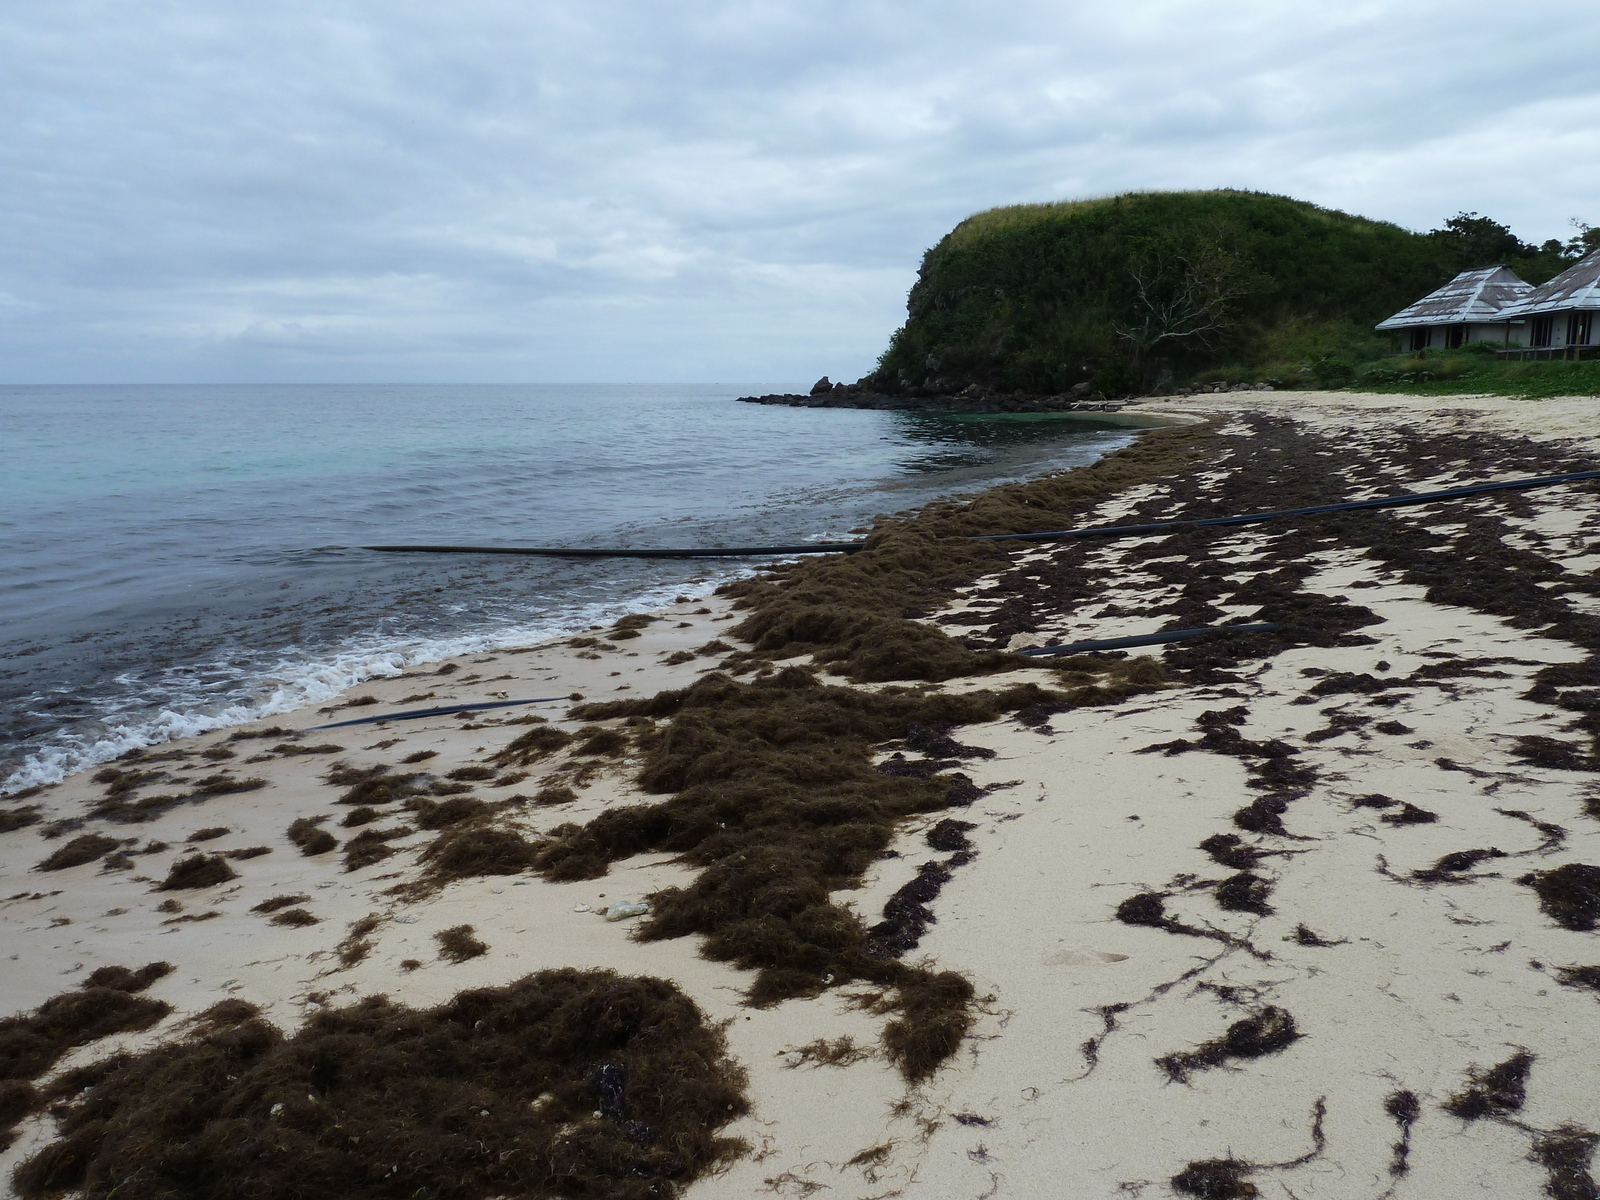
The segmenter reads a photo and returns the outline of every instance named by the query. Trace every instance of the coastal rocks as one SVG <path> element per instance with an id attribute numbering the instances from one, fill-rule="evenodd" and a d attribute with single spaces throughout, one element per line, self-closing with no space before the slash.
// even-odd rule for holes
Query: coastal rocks
<path id="1" fill-rule="evenodd" d="M 831 393 L 834 387 L 830 381 L 828 376 L 824 375 L 813 386 L 810 391 L 811 396 L 821 395 Z"/>

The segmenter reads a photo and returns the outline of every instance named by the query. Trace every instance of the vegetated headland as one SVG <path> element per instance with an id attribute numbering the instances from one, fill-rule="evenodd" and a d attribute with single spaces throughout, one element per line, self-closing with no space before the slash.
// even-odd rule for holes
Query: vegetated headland
<path id="1" fill-rule="evenodd" d="M 1500 361 L 1488 344 L 1402 355 L 1399 338 L 1375 333 L 1374 325 L 1467 269 L 1505 263 L 1531 284 L 1543 283 L 1600 245 L 1600 229 L 1580 225 L 1571 240 L 1526 244 L 1500 222 L 1468 212 L 1425 234 L 1283 196 L 1235 190 L 1130 193 L 1103 198 L 994 208 L 966 218 L 926 253 L 908 297 L 907 316 L 872 372 L 853 384 L 818 383 L 811 395 L 749 398 L 817 406 L 1004 411 L 1048 410 L 1129 396 L 1237 389 L 1344 389 L 1540 396 L 1600 393 L 1598 363 Z"/>

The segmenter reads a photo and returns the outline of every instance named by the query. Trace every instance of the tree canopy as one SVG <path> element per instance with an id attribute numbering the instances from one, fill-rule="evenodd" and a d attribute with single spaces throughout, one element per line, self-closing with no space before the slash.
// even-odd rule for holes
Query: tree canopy
<path id="1" fill-rule="evenodd" d="M 1083 381 L 1108 394 L 1147 385 L 1162 376 L 1225 362 L 1259 362 L 1281 352 L 1287 338 L 1371 337 L 1371 325 L 1438 287 L 1462 269 L 1503 261 L 1532 282 L 1543 282 L 1600 241 L 1600 231 L 1583 227 L 1568 243 L 1523 244 L 1507 227 L 1475 213 L 1461 213 L 1426 235 L 1275 194 L 1221 191 L 1133 193 L 1093 200 L 1002 207 L 967 217 L 926 254 L 908 299 L 908 321 L 895 334 L 868 383 L 883 390 L 956 391 L 972 383 L 1009 390 L 1061 392 Z"/>

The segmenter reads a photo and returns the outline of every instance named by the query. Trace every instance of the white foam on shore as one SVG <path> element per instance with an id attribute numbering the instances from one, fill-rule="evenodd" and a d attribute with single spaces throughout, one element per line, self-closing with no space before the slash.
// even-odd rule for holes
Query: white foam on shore
<path id="1" fill-rule="evenodd" d="M 281 660 L 253 679 L 239 679 L 236 689 L 252 693 L 249 699 L 152 708 L 129 705 L 121 712 L 102 714 L 85 728 L 61 731 L 45 746 L 28 755 L 0 787 L 0 796 L 58 782 L 75 773 L 108 762 L 127 752 L 288 713 L 328 702 L 348 689 L 372 679 L 391 678 L 417 666 L 466 655 L 525 647 L 575 633 L 634 611 L 664 608 L 679 596 L 698 598 L 708 594 L 722 581 L 749 568 L 692 585 L 676 584 L 649 589 L 620 601 L 567 609 L 560 616 L 450 636 L 392 641 L 371 634 L 355 638 L 326 658 L 307 661 Z"/>

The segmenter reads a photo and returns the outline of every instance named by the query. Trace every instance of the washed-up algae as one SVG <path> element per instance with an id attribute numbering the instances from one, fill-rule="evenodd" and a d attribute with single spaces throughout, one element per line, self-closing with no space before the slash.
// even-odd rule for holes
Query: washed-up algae
<path id="1" fill-rule="evenodd" d="M 135 994 L 172 971 L 172 965 L 161 961 L 135 970 L 119 966 L 99 967 L 84 980 L 81 989 L 52 997 L 34 1011 L 0 1019 L 0 1150 L 13 1141 L 16 1123 L 42 1107 L 49 1099 L 32 1082 L 49 1072 L 67 1052 L 115 1033 L 141 1031 L 152 1027 L 172 1011 L 168 1003 Z"/>
<path id="2" fill-rule="evenodd" d="M 15 1189 L 29 1200 L 72 1190 L 91 1200 L 237 1200 L 260 1197 L 476 1200 L 509 1195 L 659 1199 L 743 1149 L 717 1131 L 747 1110 L 742 1071 L 727 1058 L 723 1036 L 671 982 L 564 968 L 537 973 L 504 987 L 465 991 L 434 1009 L 414 1010 L 379 996 L 314 1016 L 291 1037 L 245 1010 L 199 1024 L 191 1037 L 68 1075 L 50 1092 L 60 1136 L 19 1166 Z"/>

